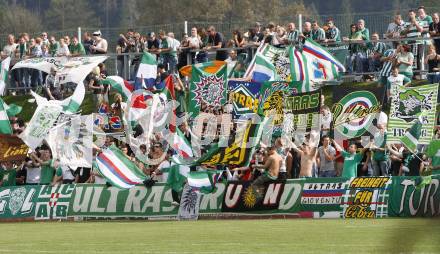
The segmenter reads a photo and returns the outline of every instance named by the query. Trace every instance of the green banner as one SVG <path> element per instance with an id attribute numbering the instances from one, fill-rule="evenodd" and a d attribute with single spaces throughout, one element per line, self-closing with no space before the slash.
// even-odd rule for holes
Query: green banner
<path id="1" fill-rule="evenodd" d="M 423 183 L 423 177 L 392 177 L 392 187 L 390 191 L 389 206 L 389 216 L 402 217 L 429 217 L 440 216 L 440 175 L 436 175 L 427 183 Z"/>
<path id="2" fill-rule="evenodd" d="M 146 188 L 143 186 L 136 186 L 130 189 L 121 189 L 114 187 L 108 187 L 104 185 L 95 185 L 91 184 L 77 185 L 71 200 L 69 208 L 69 216 L 114 217 L 143 217 L 166 216 L 177 216 L 178 211 L 178 207 L 171 205 L 172 200 L 171 189 L 164 184 L 159 183 L 150 188 Z"/>
<path id="3" fill-rule="evenodd" d="M 348 49 L 348 45 L 343 45 L 339 46 L 335 46 L 333 47 L 331 46 L 326 48 L 341 64 L 345 65 L 346 61 L 346 59 L 349 53 Z"/>
<path id="4" fill-rule="evenodd" d="M 34 217 L 35 209 L 36 198 L 40 191 L 41 186 L 16 186 L 12 187 L 0 188 L 0 219 L 15 219 L 21 218 Z"/>

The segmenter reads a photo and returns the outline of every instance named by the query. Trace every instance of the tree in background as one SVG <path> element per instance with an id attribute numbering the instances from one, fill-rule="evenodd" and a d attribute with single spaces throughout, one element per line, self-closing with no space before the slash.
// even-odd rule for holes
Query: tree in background
<path id="1" fill-rule="evenodd" d="M 7 34 L 8 33 L 19 34 L 24 32 L 33 33 L 42 31 L 42 26 L 40 18 L 36 15 L 25 8 L 19 5 L 1 5 L 0 8 L 3 10 L 0 15 L 0 27 L 1 33 Z"/>
<path id="2" fill-rule="evenodd" d="M 48 28 L 47 30 L 60 30 L 70 29 L 78 27 L 99 27 L 100 25 L 99 20 L 94 10 L 90 5 L 90 1 L 86 0 L 51 0 L 50 4 L 50 8 L 45 12 L 45 24 Z"/>

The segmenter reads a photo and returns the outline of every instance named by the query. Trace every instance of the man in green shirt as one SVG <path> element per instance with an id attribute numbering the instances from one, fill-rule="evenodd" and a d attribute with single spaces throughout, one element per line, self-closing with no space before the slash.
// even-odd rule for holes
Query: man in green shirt
<path id="1" fill-rule="evenodd" d="M 426 155 L 430 158 L 430 162 L 432 167 L 432 175 L 440 175 L 440 140 L 432 140 L 430 143 L 426 152 Z"/>
<path id="2" fill-rule="evenodd" d="M 83 45 L 79 41 L 77 37 L 76 36 L 72 38 L 72 43 L 70 45 L 70 52 L 71 56 L 82 56 L 86 55 L 85 49 Z"/>
<path id="3" fill-rule="evenodd" d="M 161 41 L 160 43 L 160 47 L 157 51 L 160 55 L 161 60 L 163 64 L 166 68 L 167 70 L 170 74 L 175 72 L 177 63 L 177 52 L 173 50 L 172 46 L 173 42 L 173 39 L 166 35 L 164 31 L 159 31 L 159 36 Z"/>
<path id="4" fill-rule="evenodd" d="M 16 168 L 14 168 L 12 162 L 4 162 L 0 171 L 0 185 L 1 187 L 14 186 L 16 185 L 16 174 L 17 176 Z"/>
<path id="5" fill-rule="evenodd" d="M 312 27 L 311 36 L 312 40 L 313 40 L 319 43 L 325 41 L 325 31 L 321 28 L 319 26 L 317 21 L 313 21 L 312 23 Z"/>
<path id="6" fill-rule="evenodd" d="M 368 148 L 363 148 L 360 153 L 356 153 L 357 149 L 357 145 L 355 144 L 351 144 L 348 148 L 348 152 L 345 152 L 343 148 L 336 142 L 333 139 L 333 143 L 335 147 L 342 154 L 335 158 L 335 160 L 339 158 L 341 155 L 344 159 L 342 177 L 357 177 L 357 169 L 359 164 L 362 160 L 365 152 Z"/>
<path id="7" fill-rule="evenodd" d="M 51 56 L 55 56 L 58 51 L 59 47 L 60 47 L 59 42 L 56 41 L 54 36 L 51 36 L 49 42 L 49 53 Z"/>
<path id="8" fill-rule="evenodd" d="M 45 147 L 40 150 L 40 158 L 36 158 L 37 162 L 41 164 L 40 185 L 47 185 L 52 183 L 56 169 L 56 166 L 54 162 L 51 158 L 51 156 L 50 151 L 48 147 Z"/>

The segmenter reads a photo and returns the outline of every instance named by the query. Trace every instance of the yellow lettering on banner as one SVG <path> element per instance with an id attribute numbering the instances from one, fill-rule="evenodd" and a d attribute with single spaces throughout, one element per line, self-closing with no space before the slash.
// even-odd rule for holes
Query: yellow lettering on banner
<path id="1" fill-rule="evenodd" d="M 373 196 L 373 192 L 371 191 L 365 190 L 367 191 L 360 191 L 356 193 L 353 203 L 357 205 L 361 205 L 363 204 L 367 205 L 371 204 Z"/>
<path id="2" fill-rule="evenodd" d="M 5 158 L 20 155 L 26 155 L 28 150 L 27 146 L 23 144 L 18 147 L 14 147 L 10 146 L 6 151 L 3 156 Z"/>
<path id="3" fill-rule="evenodd" d="M 309 96 L 301 96 L 301 108 L 303 109 L 307 109 L 309 105 Z"/>
<path id="4" fill-rule="evenodd" d="M 366 206 L 358 205 L 350 205 L 345 212 L 344 217 L 347 218 L 375 218 L 375 211 L 368 210 Z"/>
<path id="5" fill-rule="evenodd" d="M 351 182 L 350 187 L 353 188 L 383 188 L 389 180 L 391 178 L 387 177 L 375 177 L 373 178 L 356 178 Z"/>
<path id="6" fill-rule="evenodd" d="M 246 96 L 242 94 L 240 94 L 239 103 L 244 106 L 245 104 L 245 102 Z"/>
<path id="7" fill-rule="evenodd" d="M 253 106 L 253 99 L 251 97 L 247 96 L 246 96 L 246 103 L 245 107 L 251 110 L 254 108 L 252 108 Z"/>

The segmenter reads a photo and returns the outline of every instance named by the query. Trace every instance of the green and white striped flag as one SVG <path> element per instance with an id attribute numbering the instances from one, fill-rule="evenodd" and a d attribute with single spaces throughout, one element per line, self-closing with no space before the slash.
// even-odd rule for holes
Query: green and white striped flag
<path id="1" fill-rule="evenodd" d="M 108 76 L 108 77 L 100 82 L 103 84 L 107 84 L 111 86 L 111 88 L 116 90 L 122 97 L 124 102 L 125 102 L 130 99 L 133 91 L 134 86 L 127 81 L 122 78 L 123 77 L 117 76 Z"/>
<path id="2" fill-rule="evenodd" d="M 211 193 L 214 189 L 215 182 L 214 184 L 213 178 L 214 174 L 212 172 L 206 171 L 198 171 L 196 172 L 189 172 L 187 180 L 189 186 L 201 192 L 206 194 Z"/>
<path id="3" fill-rule="evenodd" d="M 0 95 L 4 95 L 4 92 L 6 88 L 6 82 L 8 78 L 8 75 L 11 58 L 9 57 L 8 57 L 1 62 L 0 79 Z"/>
<path id="4" fill-rule="evenodd" d="M 419 143 L 419 139 L 421 135 L 422 126 L 422 122 L 419 116 L 419 118 L 401 139 L 402 144 L 412 153 L 416 153 L 417 147 Z"/>
<path id="5" fill-rule="evenodd" d="M 12 130 L 7 112 L 6 105 L 0 97 L 0 134 L 12 134 Z"/>

